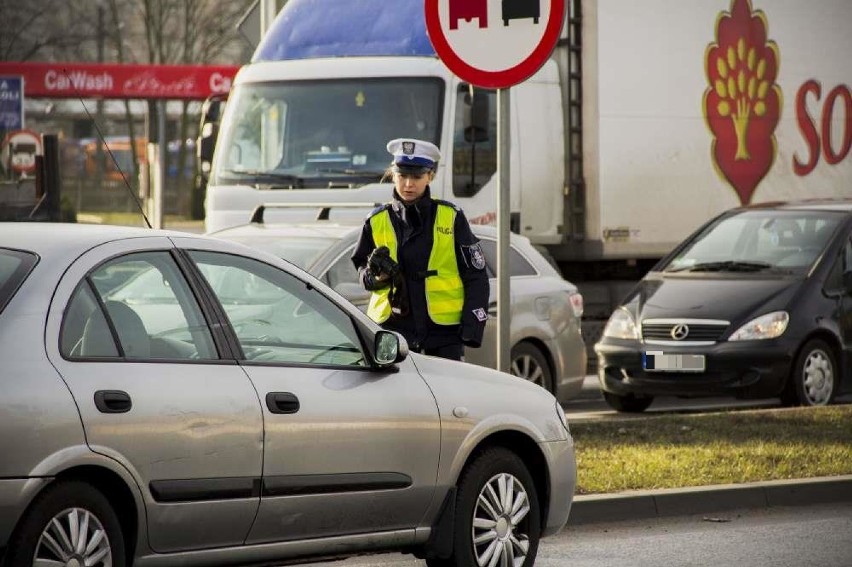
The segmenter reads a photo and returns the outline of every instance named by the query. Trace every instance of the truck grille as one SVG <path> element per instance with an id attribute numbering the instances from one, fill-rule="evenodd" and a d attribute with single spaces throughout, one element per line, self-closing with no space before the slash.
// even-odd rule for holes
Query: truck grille
<path id="1" fill-rule="evenodd" d="M 689 320 L 647 320 L 642 323 L 642 336 L 645 341 L 661 341 L 677 343 L 710 342 L 717 342 L 730 324 L 724 321 Z"/>

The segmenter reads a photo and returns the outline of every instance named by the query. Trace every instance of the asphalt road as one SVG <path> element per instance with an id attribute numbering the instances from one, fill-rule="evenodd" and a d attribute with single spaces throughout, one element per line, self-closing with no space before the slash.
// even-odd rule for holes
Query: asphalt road
<path id="1" fill-rule="evenodd" d="M 541 541 L 536 567 L 780 567 L 852 567 L 852 502 L 835 504 L 743 510 L 709 515 L 679 516 L 638 521 L 591 524 L 575 527 L 569 526 L 554 537 Z M 425 567 L 425 562 L 396 553 L 334 562 L 314 564 L 318 567 Z"/>

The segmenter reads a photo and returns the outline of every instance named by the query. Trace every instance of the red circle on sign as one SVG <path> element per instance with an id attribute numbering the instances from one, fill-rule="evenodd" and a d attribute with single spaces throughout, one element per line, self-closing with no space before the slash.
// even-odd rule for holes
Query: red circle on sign
<path id="1" fill-rule="evenodd" d="M 489 88 L 506 88 L 524 81 L 535 73 L 544 63 L 550 55 L 559 38 L 564 20 L 564 0 L 551 0 L 551 9 L 545 31 L 539 43 L 529 56 L 515 66 L 499 71 L 489 71 L 476 68 L 465 61 L 454 51 L 446 37 L 440 21 L 438 6 L 439 0 L 425 0 L 425 16 L 427 33 L 438 56 L 451 71 L 463 80 L 480 87 Z"/>

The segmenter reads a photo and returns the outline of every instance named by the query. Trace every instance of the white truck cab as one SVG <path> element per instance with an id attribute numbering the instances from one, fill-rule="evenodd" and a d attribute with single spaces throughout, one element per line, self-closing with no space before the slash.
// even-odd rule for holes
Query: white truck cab
<path id="1" fill-rule="evenodd" d="M 411 137 L 434 142 L 443 153 L 432 188 L 433 196 L 454 201 L 472 218 L 488 224 L 496 209 L 496 92 L 471 87 L 453 75 L 436 56 L 428 40 L 422 20 L 422 2 L 400 2 L 393 19 L 413 24 L 408 36 L 397 40 L 378 14 L 387 12 L 385 1 L 357 2 L 357 10 L 327 14 L 321 20 L 311 13 L 311 2 L 292 0 L 284 7 L 250 62 L 238 74 L 224 111 L 208 182 L 206 202 L 206 230 L 211 231 L 246 223 L 256 205 L 273 202 L 310 203 L 365 202 L 363 210 L 350 207 L 331 210 L 332 220 L 360 222 L 375 204 L 389 200 L 392 188 L 384 172 L 392 160 L 385 147 L 389 139 Z M 559 76 L 551 60 L 535 76 L 513 90 L 512 153 L 512 208 L 516 231 L 539 243 L 559 242 L 558 225 L 562 222 L 563 136 Z M 303 221 L 317 214 L 300 206 L 270 211 L 279 220 Z M 523 107 L 537 109 L 534 113 L 522 112 Z"/>

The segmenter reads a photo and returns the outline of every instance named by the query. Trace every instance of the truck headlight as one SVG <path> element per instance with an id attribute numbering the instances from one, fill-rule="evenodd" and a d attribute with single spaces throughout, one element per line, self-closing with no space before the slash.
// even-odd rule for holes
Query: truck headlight
<path id="1" fill-rule="evenodd" d="M 770 339 L 780 337 L 785 331 L 789 321 L 789 314 L 784 311 L 777 311 L 756 318 L 743 325 L 732 334 L 728 341 L 755 340 Z"/>
<path id="2" fill-rule="evenodd" d="M 631 314 L 624 308 L 620 307 L 613 312 L 606 325 L 603 332 L 604 337 L 623 339 L 632 339 L 636 340 L 640 339 L 638 329 Z"/>

